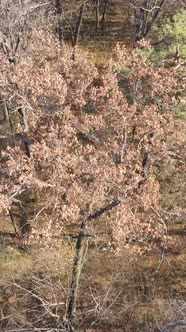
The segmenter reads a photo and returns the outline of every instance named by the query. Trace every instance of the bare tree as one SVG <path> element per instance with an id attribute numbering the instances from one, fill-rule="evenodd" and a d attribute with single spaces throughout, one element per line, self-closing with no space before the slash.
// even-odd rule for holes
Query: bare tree
<path id="1" fill-rule="evenodd" d="M 138 41 L 146 37 L 148 37 L 147 36 L 155 21 L 159 15 L 164 4 L 165 4 L 166 0 L 146 0 L 140 1 L 140 4 L 138 0 L 133 0 L 131 1 L 130 2 L 130 6 L 134 9 L 135 13 L 135 15 L 137 18 L 136 28 L 135 37 L 135 41 Z"/>
<path id="2" fill-rule="evenodd" d="M 41 14 L 43 14 L 50 2 L 39 0 L 41 1 L 33 0 L 17 0 L 13 1 L 9 0 L 0 0 L 0 46 L 3 52 L 7 55 L 9 62 L 15 63 L 18 56 L 21 50 L 25 49 L 29 34 L 31 30 L 39 25 L 46 24 L 46 15 Z M 42 16 L 43 16 L 44 20 L 42 20 Z"/>

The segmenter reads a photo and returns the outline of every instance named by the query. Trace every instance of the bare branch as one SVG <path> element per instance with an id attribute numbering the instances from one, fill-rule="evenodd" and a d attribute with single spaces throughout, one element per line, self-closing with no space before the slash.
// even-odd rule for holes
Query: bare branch
<path id="1" fill-rule="evenodd" d="M 135 9 L 139 9 L 144 11 L 147 12 L 151 12 L 156 9 L 160 9 L 162 7 L 158 6 L 154 6 L 153 8 L 149 9 L 143 7 L 132 5 L 134 4 L 130 3 L 130 6 Z"/>
<path id="2" fill-rule="evenodd" d="M 175 322 L 177 323 L 170 324 L 165 327 L 160 331 L 163 332 L 167 332 L 175 329 L 176 327 L 181 326 L 186 326 L 186 322 Z"/>
<path id="3" fill-rule="evenodd" d="M 93 214 L 88 216 L 87 219 L 87 221 L 90 221 L 95 219 L 99 217 L 106 212 L 110 211 L 112 208 L 120 204 L 122 202 L 118 200 L 116 200 L 114 201 L 108 205 L 102 208 Z"/>

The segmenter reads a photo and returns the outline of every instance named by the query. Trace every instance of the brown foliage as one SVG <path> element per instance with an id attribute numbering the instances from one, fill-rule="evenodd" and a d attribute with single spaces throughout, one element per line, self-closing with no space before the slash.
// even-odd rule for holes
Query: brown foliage
<path id="1" fill-rule="evenodd" d="M 175 102 L 175 89 L 177 78 L 174 70 L 161 68 L 155 69 L 152 64 L 135 53 L 128 54 L 125 49 L 117 48 L 117 61 L 112 61 L 98 69 L 87 61 L 81 53 L 77 53 L 76 63 L 71 60 L 71 49 L 64 46 L 62 51 L 57 42 L 50 35 L 34 32 L 32 43 L 26 54 L 14 69 L 2 58 L 1 88 L 3 96 L 9 101 L 14 119 L 13 138 L 20 134 L 22 139 L 6 149 L 2 151 L 1 188 L 2 209 L 9 209 L 11 205 L 21 201 L 20 195 L 31 190 L 38 192 L 42 200 L 42 212 L 47 220 L 46 229 L 49 237 L 55 229 L 63 233 L 67 226 L 80 223 L 82 219 L 114 200 L 120 200 L 121 204 L 108 215 L 106 219 L 111 228 L 114 241 L 121 244 L 136 239 L 146 242 L 164 237 L 164 226 L 152 217 L 152 209 L 158 209 L 158 200 L 159 186 L 155 176 L 155 163 L 165 156 L 167 151 L 167 139 L 173 131 L 172 117 L 168 111 Z M 117 63 L 130 71 L 127 75 L 116 72 Z M 19 113 L 20 109 L 24 110 L 24 114 Z"/>

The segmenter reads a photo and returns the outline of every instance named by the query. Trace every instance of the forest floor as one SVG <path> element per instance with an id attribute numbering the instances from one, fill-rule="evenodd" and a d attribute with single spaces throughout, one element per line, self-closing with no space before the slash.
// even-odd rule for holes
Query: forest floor
<path id="1" fill-rule="evenodd" d="M 82 26 L 81 31 L 81 37 L 79 41 L 79 45 L 86 53 L 89 60 L 97 64 L 103 64 L 111 58 L 113 50 L 117 43 L 124 44 L 129 48 L 133 45 L 135 36 L 135 23 L 132 12 L 124 2 L 118 4 L 117 1 L 110 6 L 112 7 L 108 7 L 105 18 L 105 23 L 103 24 L 100 19 L 100 28 L 96 30 L 95 19 L 93 13 L 85 15 Z M 70 42 L 70 36 L 68 27 L 67 26 L 65 33 L 67 37 L 67 41 Z"/>

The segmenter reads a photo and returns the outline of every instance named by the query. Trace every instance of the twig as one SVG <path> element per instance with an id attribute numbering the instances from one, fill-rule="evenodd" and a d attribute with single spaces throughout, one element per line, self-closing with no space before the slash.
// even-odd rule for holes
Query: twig
<path id="1" fill-rule="evenodd" d="M 166 332 L 174 329 L 179 326 L 186 326 L 186 322 L 175 322 L 177 323 L 170 324 L 164 327 L 161 331 L 162 332 Z"/>
<path id="2" fill-rule="evenodd" d="M 168 232 L 167 230 L 167 227 L 162 217 L 158 211 L 152 206 L 150 208 L 152 209 L 159 218 L 161 221 L 161 222 L 163 225 L 166 236 Z"/>
<path id="3" fill-rule="evenodd" d="M 58 304 L 59 303 L 55 303 L 51 304 L 49 303 L 39 296 L 31 291 L 21 286 L 15 282 L 14 281 L 14 285 L 18 288 L 24 291 L 32 296 L 38 300 L 46 311 L 47 312 L 53 317 L 60 318 L 58 315 L 54 314 L 53 313 L 49 308 L 50 307 L 57 306 Z"/>

